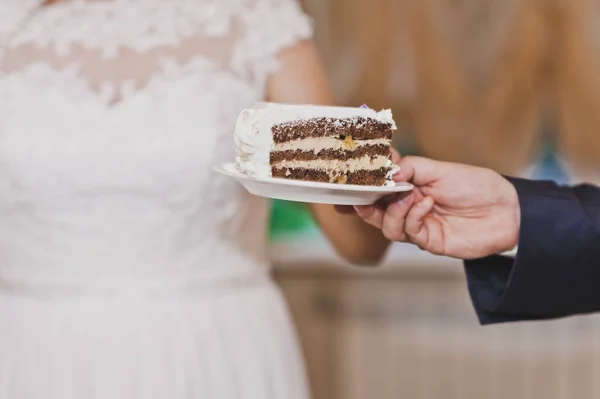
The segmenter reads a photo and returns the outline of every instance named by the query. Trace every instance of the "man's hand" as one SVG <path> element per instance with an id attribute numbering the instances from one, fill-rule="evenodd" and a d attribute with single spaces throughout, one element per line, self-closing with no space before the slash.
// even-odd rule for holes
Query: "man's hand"
<path id="1" fill-rule="evenodd" d="M 409 181 L 416 187 L 412 192 L 395 197 L 393 203 L 356 207 L 356 212 L 368 223 L 380 229 L 387 238 L 394 241 L 410 242 L 431 253 L 463 259 L 471 259 L 480 258 L 512 249 L 517 245 L 520 221 L 520 211 L 517 193 L 512 184 L 496 172 L 488 169 L 453 163 L 440 162 L 418 157 L 405 157 L 398 163 L 401 169 L 394 178 L 397 181 Z"/>

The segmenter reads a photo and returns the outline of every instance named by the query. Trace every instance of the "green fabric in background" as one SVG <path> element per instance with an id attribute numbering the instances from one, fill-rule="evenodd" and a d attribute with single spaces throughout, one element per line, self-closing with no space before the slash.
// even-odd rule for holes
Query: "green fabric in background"
<path id="1" fill-rule="evenodd" d="M 275 241 L 286 238 L 318 234 L 319 230 L 306 204 L 276 200 L 271 201 L 271 208 L 269 232 L 270 241 Z"/>

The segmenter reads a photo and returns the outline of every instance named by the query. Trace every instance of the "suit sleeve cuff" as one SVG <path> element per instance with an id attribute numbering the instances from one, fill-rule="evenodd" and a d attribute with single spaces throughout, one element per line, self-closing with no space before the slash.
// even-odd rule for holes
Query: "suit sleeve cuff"
<path id="1" fill-rule="evenodd" d="M 578 303 L 571 286 L 577 283 L 575 277 L 582 280 L 580 284 L 582 288 L 587 286 L 585 279 L 591 277 L 588 270 L 578 270 L 577 277 L 569 267 L 577 263 L 572 256 L 582 256 L 580 252 L 589 247 L 584 237 L 595 237 L 585 222 L 585 217 L 581 211 L 581 206 L 570 189 L 560 187 L 551 182 L 540 182 L 517 179 L 509 179 L 517 188 L 521 210 L 521 223 L 518 250 L 514 259 L 506 256 L 493 256 L 477 260 L 465 261 L 465 267 L 470 296 L 481 324 L 486 324 L 510 321 L 549 319 L 593 310 L 580 305 L 586 301 Z"/>
<path id="2" fill-rule="evenodd" d="M 500 253 L 499 256 L 510 258 L 514 259 L 515 258 L 518 251 L 518 245 L 511 249 L 511 250 Z"/>

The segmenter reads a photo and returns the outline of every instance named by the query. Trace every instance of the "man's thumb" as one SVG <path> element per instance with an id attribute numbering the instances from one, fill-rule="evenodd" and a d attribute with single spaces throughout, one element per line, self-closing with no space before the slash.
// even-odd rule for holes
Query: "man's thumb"
<path id="1" fill-rule="evenodd" d="M 439 179 L 441 171 L 440 162 L 429 159 L 428 158 L 412 156 L 407 156 L 402 158 L 399 164 L 400 170 L 394 177 L 394 181 L 402 181 L 404 182 L 409 181 L 418 186 L 426 185 L 434 182 Z"/>

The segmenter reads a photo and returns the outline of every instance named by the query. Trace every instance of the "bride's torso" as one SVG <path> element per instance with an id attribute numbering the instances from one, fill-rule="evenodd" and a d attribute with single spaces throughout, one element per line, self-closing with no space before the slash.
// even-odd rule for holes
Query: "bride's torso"
<path id="1" fill-rule="evenodd" d="M 266 265 L 266 226 L 269 208 L 264 200 L 249 196 L 233 181 L 213 174 L 211 166 L 233 160 L 232 129 L 239 110 L 263 98 L 266 78 L 276 67 L 276 51 L 311 33 L 293 2 L 274 0 L 145 0 L 71 1 L 41 8 L 27 0 L 0 0 L 0 190 L 0 278 L 25 285 L 51 281 L 99 284 L 145 280 L 186 279 L 191 275 L 231 275 Z M 287 16 L 296 29 L 280 31 Z"/>

